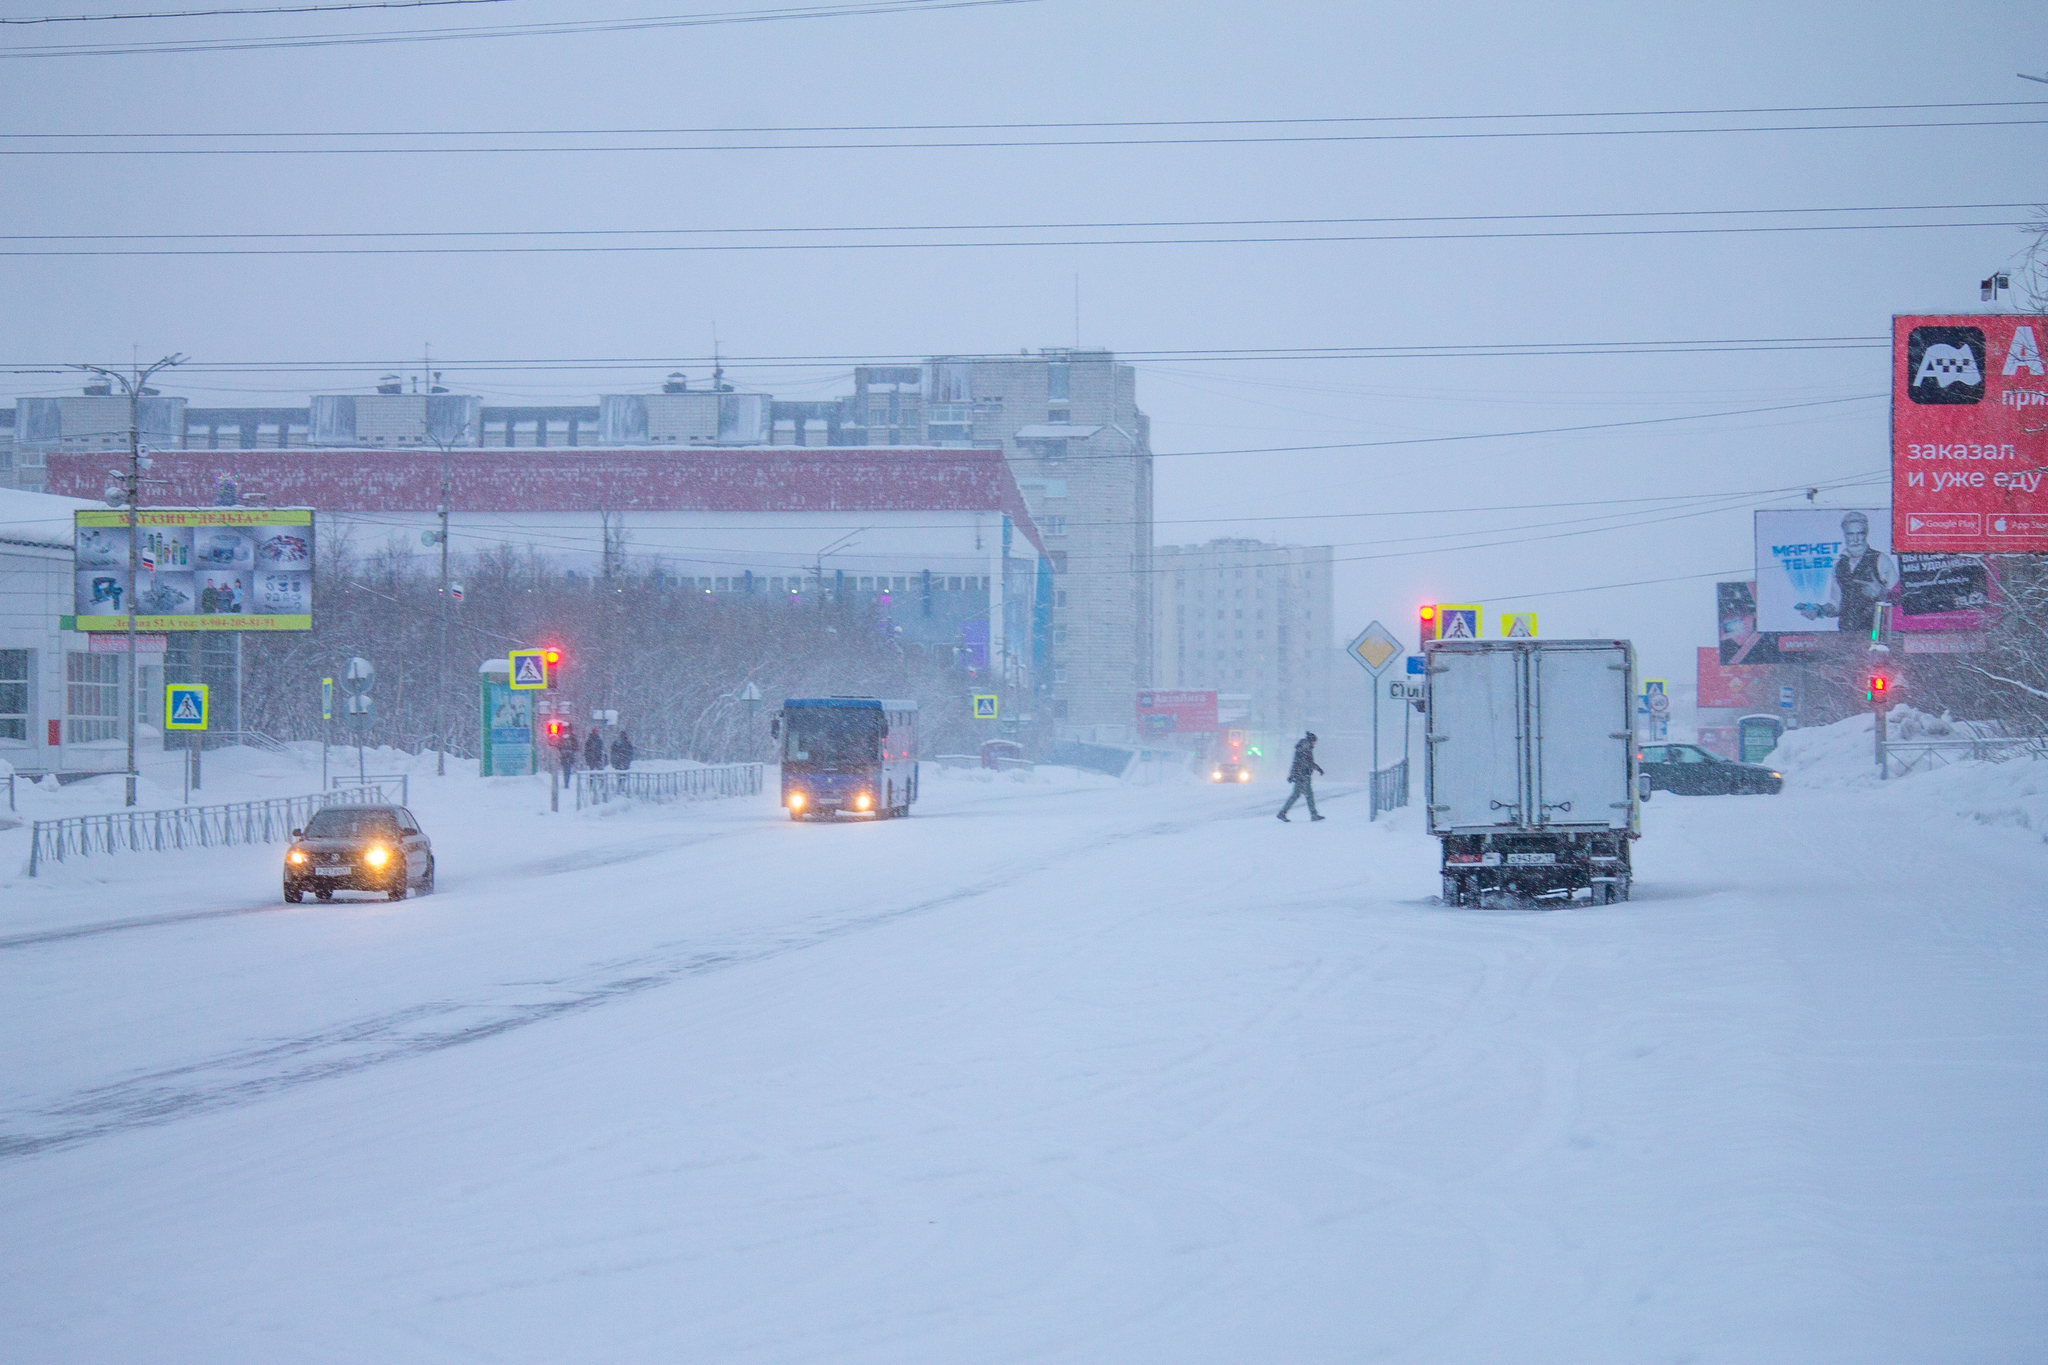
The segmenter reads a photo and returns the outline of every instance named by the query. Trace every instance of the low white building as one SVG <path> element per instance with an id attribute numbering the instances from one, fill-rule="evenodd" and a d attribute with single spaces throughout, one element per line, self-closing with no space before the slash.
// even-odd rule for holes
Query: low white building
<path id="1" fill-rule="evenodd" d="M 0 489 L 0 760 L 17 772 L 33 774 L 122 771 L 126 767 L 127 641 L 100 638 L 62 628 L 74 608 L 73 510 L 104 505 L 74 498 Z M 161 691 L 161 644 L 153 638 L 154 652 L 139 654 L 145 725 L 155 718 L 151 702 Z"/>

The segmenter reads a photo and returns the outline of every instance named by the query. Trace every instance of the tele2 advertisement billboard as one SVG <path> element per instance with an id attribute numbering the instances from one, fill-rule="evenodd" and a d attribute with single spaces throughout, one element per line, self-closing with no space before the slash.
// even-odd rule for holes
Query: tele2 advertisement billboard
<path id="1" fill-rule="evenodd" d="M 2041 347 L 2048 342 L 2048 316 L 1982 315 L 1894 316 L 1892 435 L 1893 476 L 1892 547 L 1902 553 L 2048 553 L 2048 366 Z"/>
<path id="2" fill-rule="evenodd" d="M 314 514 L 309 508 L 141 508 L 134 549 L 138 567 L 131 583 L 129 511 L 80 511 L 75 514 L 76 628 L 82 631 L 126 631 L 132 603 L 138 631 L 283 631 L 312 629 Z"/>
<path id="3" fill-rule="evenodd" d="M 1873 629 L 1877 603 L 1888 597 L 1900 579 L 1899 559 L 1891 553 L 1890 520 L 1882 509 L 1801 508 L 1757 511 L 1755 515 L 1756 608 L 1755 629 L 1764 633 L 1819 634 L 1838 632 L 1868 634 Z"/>

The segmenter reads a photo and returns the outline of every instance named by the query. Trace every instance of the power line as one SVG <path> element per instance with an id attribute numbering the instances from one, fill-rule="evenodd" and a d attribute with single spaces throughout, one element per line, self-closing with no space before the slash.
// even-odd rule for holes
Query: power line
<path id="1" fill-rule="evenodd" d="M 1852 349 L 1867 349 L 1892 344 L 1889 335 L 1851 335 L 1826 336 L 1665 339 L 1598 339 L 1552 342 L 1506 342 L 1391 346 L 1263 347 L 1075 352 L 1058 347 L 1037 355 L 989 352 L 837 353 L 783 355 L 725 355 L 717 359 L 728 367 L 782 368 L 860 365 L 919 365 L 935 361 L 969 363 L 1041 362 L 1051 355 L 1070 359 L 1076 355 L 1101 355 L 1119 363 L 1190 362 L 1202 363 L 1337 360 L 1528 358 L 1616 355 L 1638 356 Z M 439 362 L 444 370 L 476 373 L 658 368 L 712 365 L 712 355 L 674 354 L 632 357 L 446 357 Z M 223 374 L 286 374 L 389 369 L 417 365 L 418 355 L 281 361 L 190 361 L 181 370 Z M 69 374 L 64 362 L 13 362 L 0 372 L 19 374 Z"/>
<path id="2" fill-rule="evenodd" d="M 867 3 L 822 4 L 775 9 L 709 12 L 625 20 L 570 21 L 445 29 L 385 30 L 362 34 L 327 33 L 263 38 L 186 39 L 117 43 L 51 44 L 0 51 L 0 58 L 15 59 L 209 53 L 350 46 L 378 46 L 405 43 L 629 32 L 799 20 L 864 17 L 1040 3 L 1040 0 L 871 0 Z"/>
<path id="3" fill-rule="evenodd" d="M 59 157 L 96 156 L 246 156 L 459 155 L 936 150 L 986 150 L 1036 148 L 1085 148 L 1295 145 L 1638 137 L 1655 136 L 1954 129 L 2039 126 L 2048 119 L 2018 118 L 1985 120 L 1936 120 L 1853 123 L 1762 124 L 1724 126 L 1365 133 L 1258 134 L 1239 136 L 965 139 L 929 140 L 712 143 L 655 143 L 573 144 L 298 147 L 162 147 L 7 149 L 4 155 Z M 949 0 L 938 7 L 1039 2 L 1035 0 Z M 0 51 L 0 59 L 40 55 L 31 50 Z"/>
<path id="4" fill-rule="evenodd" d="M 945 240 L 662 243 L 558 244 L 506 246 L 180 247 L 66 248 L 9 249 L 0 252 L 6 258 L 153 258 L 563 255 L 947 250 L 1291 244 L 1349 244 L 1433 241 L 1450 242 L 1671 237 L 1930 230 L 2029 226 L 2028 219 L 1907 223 L 1765 224 L 1698 227 L 1583 229 L 1464 232 Z"/>
<path id="5" fill-rule="evenodd" d="M 165 20 L 169 19 L 238 16 L 287 15 L 369 10 L 392 10 L 467 5 L 508 3 L 510 0 L 357 0 L 353 3 L 315 4 L 263 7 L 83 15 L 51 15 L 28 17 L 0 17 L 0 25 L 29 26 L 71 23 Z"/>
<path id="6" fill-rule="evenodd" d="M 1059 222 L 707 227 L 290 232 L 162 233 L 82 233 L 0 234 L 0 242 L 64 241 L 253 241 L 364 240 L 674 236 L 964 231 L 1026 231 L 1478 223 L 1774 216 L 1869 213 L 1948 212 L 2039 208 L 2032 200 L 1996 203 L 1631 211 L 1510 214 L 1188 220 L 1118 220 Z"/>
<path id="7" fill-rule="evenodd" d="M 1722 117 L 1790 114 L 1913 112 L 1948 110 L 2035 108 L 2048 105 L 2048 100 L 1995 101 L 1814 106 L 1754 106 L 1750 107 L 1461 114 L 1378 115 L 1225 119 L 1188 119 L 814 125 L 711 125 L 694 127 L 536 128 L 341 131 L 273 130 L 267 131 L 3 132 L 0 139 L 333 139 L 379 137 L 588 136 L 693 136 L 746 134 L 1007 131 L 1061 131 L 1103 129 L 1329 126 L 1677 117 Z"/>

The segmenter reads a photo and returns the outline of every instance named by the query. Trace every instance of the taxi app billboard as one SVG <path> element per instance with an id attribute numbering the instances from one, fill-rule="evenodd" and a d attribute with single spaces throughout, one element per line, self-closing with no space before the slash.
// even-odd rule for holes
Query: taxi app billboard
<path id="1" fill-rule="evenodd" d="M 75 514 L 76 628 L 82 631 L 126 631 L 132 604 L 136 629 L 146 631 L 283 631 L 312 629 L 314 525 L 310 508 L 141 508 L 134 549 L 137 568 L 132 581 L 129 511 L 80 511 Z"/>
<path id="2" fill-rule="evenodd" d="M 1982 315 L 1894 316 L 1892 545 L 1899 553 L 2048 553 L 2048 367 L 2041 348 L 2048 339 L 2048 316 Z"/>

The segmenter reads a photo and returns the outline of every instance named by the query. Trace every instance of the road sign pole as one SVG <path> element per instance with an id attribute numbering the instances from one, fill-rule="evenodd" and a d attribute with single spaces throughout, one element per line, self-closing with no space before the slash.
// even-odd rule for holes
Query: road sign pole
<path id="1" fill-rule="evenodd" d="M 1369 821 L 1376 821 L 1378 810 L 1378 788 L 1377 777 L 1380 766 L 1379 741 L 1380 717 L 1380 682 L 1375 676 L 1372 691 L 1372 777 L 1370 782 Z"/>

